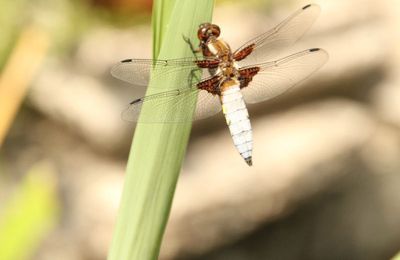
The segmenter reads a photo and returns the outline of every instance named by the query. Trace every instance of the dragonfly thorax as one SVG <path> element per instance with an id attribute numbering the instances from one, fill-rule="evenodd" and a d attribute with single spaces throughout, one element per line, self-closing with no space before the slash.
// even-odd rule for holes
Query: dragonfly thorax
<path id="1" fill-rule="evenodd" d="M 226 42 L 221 39 L 219 39 L 214 37 L 210 37 L 206 44 L 207 47 L 213 55 L 225 61 L 231 61 L 232 59 L 232 52 L 230 47 Z"/>
<path id="2" fill-rule="evenodd" d="M 217 39 L 213 37 L 207 42 L 207 46 L 211 53 L 220 60 L 219 64 L 219 68 L 225 78 L 231 78 L 239 76 L 239 74 L 233 58 L 232 52 L 229 45 L 224 41 L 221 39 Z"/>
<path id="3" fill-rule="evenodd" d="M 224 78 L 235 78 L 239 77 L 239 73 L 236 67 L 233 62 L 221 62 L 219 66 L 221 72 Z"/>

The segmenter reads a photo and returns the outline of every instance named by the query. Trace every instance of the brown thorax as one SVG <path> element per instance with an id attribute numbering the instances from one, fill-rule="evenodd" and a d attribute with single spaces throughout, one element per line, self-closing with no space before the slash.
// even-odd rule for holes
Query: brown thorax
<path id="1" fill-rule="evenodd" d="M 230 46 L 226 42 L 219 38 L 220 34 L 220 29 L 217 25 L 209 23 L 204 23 L 199 26 L 198 33 L 198 37 L 200 41 L 200 47 L 205 57 L 215 57 L 221 60 L 219 66 L 220 66 L 222 73 L 225 77 L 230 78 L 237 76 L 237 71 L 234 66 L 234 62 L 232 52 Z"/>

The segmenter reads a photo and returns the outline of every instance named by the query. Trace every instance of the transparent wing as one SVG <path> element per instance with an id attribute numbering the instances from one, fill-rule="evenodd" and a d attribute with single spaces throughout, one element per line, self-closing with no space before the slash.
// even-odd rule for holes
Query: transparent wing
<path id="1" fill-rule="evenodd" d="M 121 113 L 123 120 L 144 123 L 179 123 L 190 122 L 193 120 L 203 119 L 216 114 L 222 109 L 217 95 L 213 95 L 204 90 L 200 90 L 193 86 L 193 87 L 182 89 L 178 89 L 146 96 L 131 102 L 127 109 Z M 151 109 L 143 110 L 141 114 L 142 106 L 151 106 Z"/>
<path id="2" fill-rule="evenodd" d="M 158 72 L 153 75 L 154 78 L 165 78 L 172 74 L 182 71 L 187 71 L 188 73 L 198 71 L 203 71 L 202 75 L 200 79 L 206 78 L 210 76 L 207 70 L 200 69 L 196 64 L 199 60 L 194 57 L 190 58 L 186 58 L 166 60 L 138 59 L 127 59 L 120 62 L 113 66 L 111 70 L 111 73 L 114 77 L 137 86 L 147 86 L 149 82 L 150 76 L 150 71 L 155 70 Z M 186 79 L 181 79 L 182 82 L 176 82 L 177 86 L 183 85 L 187 85 Z M 200 60 L 205 62 L 205 59 Z"/>
<path id="3" fill-rule="evenodd" d="M 250 67 L 259 67 L 260 71 L 253 77 L 253 79 L 248 86 L 243 88 L 242 91 L 243 96 L 246 102 L 251 103 L 255 103 L 270 99 L 283 93 L 300 82 L 308 77 L 317 70 L 328 60 L 328 53 L 322 49 L 315 48 L 313 49 L 309 49 L 286 57 L 276 61 L 259 64 Z"/>
<path id="4" fill-rule="evenodd" d="M 315 4 L 311 4 L 305 6 L 287 18 L 282 22 L 272 29 L 247 42 L 234 53 L 236 54 L 247 48 L 253 49 L 251 53 L 244 59 L 238 62 L 240 66 L 248 66 L 248 65 L 261 63 L 269 60 L 280 53 L 279 52 L 295 43 L 312 25 L 320 13 L 320 7 Z"/>

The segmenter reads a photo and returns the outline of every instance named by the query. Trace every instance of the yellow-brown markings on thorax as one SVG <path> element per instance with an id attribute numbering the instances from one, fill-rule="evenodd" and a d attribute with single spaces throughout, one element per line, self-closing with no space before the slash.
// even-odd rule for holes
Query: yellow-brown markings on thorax
<path id="1" fill-rule="evenodd" d="M 208 40 L 207 45 L 207 46 L 209 49 L 213 54 L 214 55 L 223 60 L 228 60 L 229 58 L 232 54 L 230 47 L 226 42 L 220 39 L 213 37 L 212 37 Z"/>
<path id="2" fill-rule="evenodd" d="M 219 67 L 221 70 L 223 76 L 228 79 L 239 76 L 237 70 L 234 65 L 233 55 L 230 47 L 226 42 L 221 39 L 220 39 L 213 37 L 209 39 L 208 44 L 208 48 L 213 54 L 214 55 L 220 59 Z"/>

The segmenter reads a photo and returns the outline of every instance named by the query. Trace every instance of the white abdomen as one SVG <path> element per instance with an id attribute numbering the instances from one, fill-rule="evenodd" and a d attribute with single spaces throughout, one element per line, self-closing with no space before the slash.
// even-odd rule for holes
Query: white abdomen
<path id="1" fill-rule="evenodd" d="M 239 83 L 222 92 L 221 95 L 221 102 L 226 121 L 230 131 L 234 144 L 241 155 L 245 160 L 250 167 L 252 164 L 252 149 L 253 147 L 252 130 L 247 109 L 242 95 L 240 91 Z"/>

